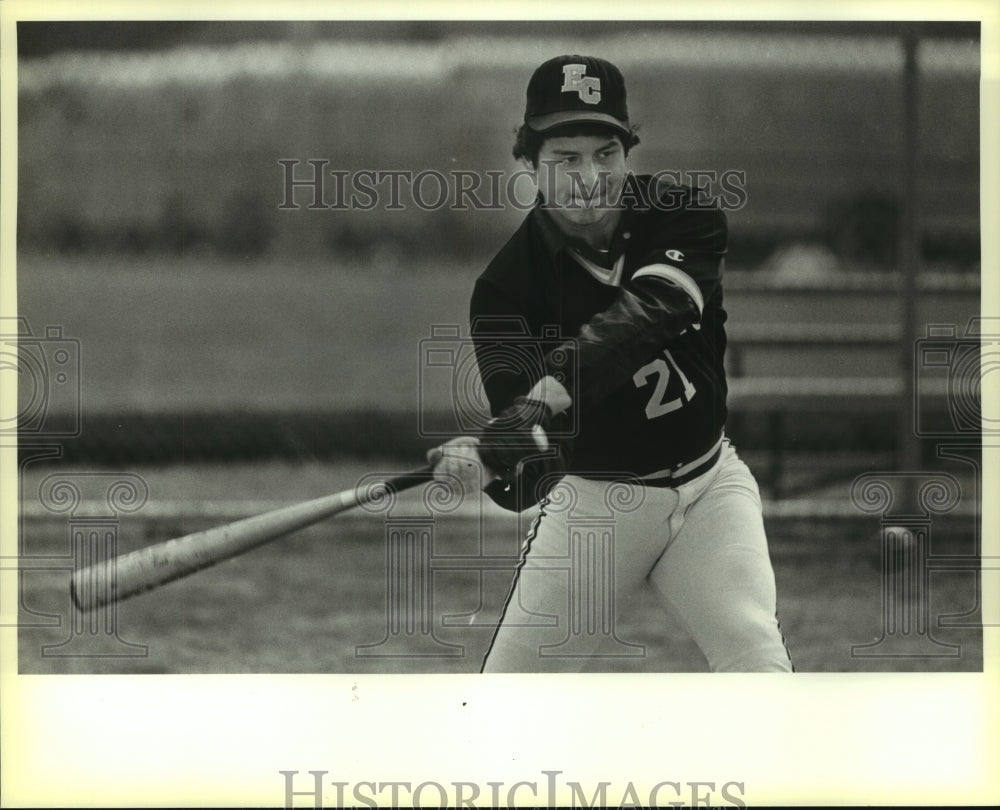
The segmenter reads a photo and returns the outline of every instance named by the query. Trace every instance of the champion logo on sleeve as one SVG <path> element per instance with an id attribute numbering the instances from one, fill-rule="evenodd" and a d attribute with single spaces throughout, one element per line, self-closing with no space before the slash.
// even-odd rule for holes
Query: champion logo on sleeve
<path id="1" fill-rule="evenodd" d="M 672 261 L 680 262 L 684 259 L 684 255 L 681 251 L 670 249 L 672 250 L 666 250 L 665 253 L 666 257 Z"/>

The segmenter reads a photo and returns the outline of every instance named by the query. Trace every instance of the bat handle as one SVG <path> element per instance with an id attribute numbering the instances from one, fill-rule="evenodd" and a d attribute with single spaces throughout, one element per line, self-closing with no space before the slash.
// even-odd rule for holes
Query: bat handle
<path id="1" fill-rule="evenodd" d="M 395 492 L 399 493 L 416 486 L 429 480 L 433 477 L 433 468 L 430 464 L 415 470 L 390 478 L 385 481 L 385 486 Z"/>

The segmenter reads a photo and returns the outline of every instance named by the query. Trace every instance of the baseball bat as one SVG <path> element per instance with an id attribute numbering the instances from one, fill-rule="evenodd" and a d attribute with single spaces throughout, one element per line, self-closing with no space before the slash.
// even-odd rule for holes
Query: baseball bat
<path id="1" fill-rule="evenodd" d="M 430 479 L 433 468 L 427 466 L 373 485 L 362 491 L 355 488 L 292 505 L 139 549 L 74 571 L 70 583 L 71 599 L 78 610 L 85 611 L 120 601 L 192 574 L 354 507 L 379 500 L 391 492 L 401 492 Z"/>

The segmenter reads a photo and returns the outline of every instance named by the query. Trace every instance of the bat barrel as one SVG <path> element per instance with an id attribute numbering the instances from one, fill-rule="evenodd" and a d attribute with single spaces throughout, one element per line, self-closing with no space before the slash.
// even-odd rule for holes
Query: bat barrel
<path id="1" fill-rule="evenodd" d="M 382 487 L 372 487 L 363 492 L 353 489 L 275 510 L 137 550 L 75 571 L 70 582 L 71 599 L 78 610 L 85 611 L 125 599 L 204 569 L 353 507 L 383 496 L 386 488 L 399 492 L 427 480 L 431 473 L 427 467 L 386 481 Z"/>

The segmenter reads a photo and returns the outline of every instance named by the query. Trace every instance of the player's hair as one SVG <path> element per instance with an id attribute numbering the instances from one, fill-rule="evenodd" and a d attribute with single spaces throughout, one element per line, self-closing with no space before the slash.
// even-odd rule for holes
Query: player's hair
<path id="1" fill-rule="evenodd" d="M 613 127 L 593 122 L 583 122 L 563 125 L 543 132 L 537 132 L 522 124 L 516 131 L 516 137 L 512 152 L 514 159 L 526 158 L 536 169 L 540 151 L 546 139 L 556 137 L 599 136 L 611 135 L 616 136 L 622 145 L 626 157 L 631 148 L 639 143 L 638 125 L 632 124 L 628 135 Z"/>

